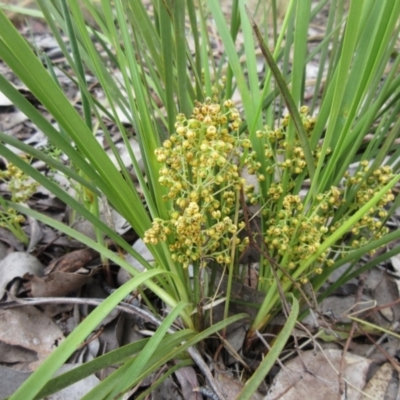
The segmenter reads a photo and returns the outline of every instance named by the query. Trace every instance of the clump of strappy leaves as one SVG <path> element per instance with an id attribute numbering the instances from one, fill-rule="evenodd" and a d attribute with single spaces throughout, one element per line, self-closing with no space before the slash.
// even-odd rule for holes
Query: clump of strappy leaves
<path id="1" fill-rule="evenodd" d="M 238 111 L 231 100 L 225 101 L 222 106 L 209 100 L 204 103 L 197 103 L 190 118 L 178 114 L 174 133 L 163 143 L 163 147 L 156 150 L 157 160 L 164 165 L 160 170 L 159 183 L 169 189 L 164 199 L 173 203 L 170 220 L 155 219 L 151 228 L 146 232 L 144 242 L 154 244 L 168 240 L 173 259 L 186 267 L 193 262 L 199 260 L 202 266 L 211 259 L 222 265 L 232 263 L 232 248 L 242 251 L 248 242 L 237 237 L 238 231 L 244 228 L 244 222 L 238 222 L 238 210 L 241 191 L 248 194 L 254 190 L 241 175 L 241 169 L 245 167 L 253 174 L 261 165 L 255 161 L 255 155 L 251 150 L 251 145 L 248 137 L 239 135 L 239 129 L 242 122 Z"/>
<path id="2" fill-rule="evenodd" d="M 0 171 L 0 181 L 5 182 L 5 189 L 12 202 L 20 204 L 26 203 L 31 196 L 35 193 L 39 184 L 33 180 L 15 165 L 9 162 L 5 170 Z M 21 225 L 25 222 L 25 217 L 12 208 L 7 206 L 3 197 L 0 195 L 0 227 L 7 229 L 11 232 L 24 244 L 28 244 L 28 238 Z M 21 156 L 26 160 L 27 156 Z"/>
<path id="3" fill-rule="evenodd" d="M 264 241 L 268 254 L 282 267 L 292 272 L 298 270 L 303 262 L 316 253 L 323 242 L 336 230 L 379 192 L 393 176 L 391 168 L 387 166 L 380 167 L 373 171 L 369 171 L 369 163 L 364 159 L 353 177 L 346 173 L 339 187 L 332 186 L 326 191 L 317 195 L 314 201 L 305 207 L 303 198 L 298 194 L 299 188 L 295 179 L 306 169 L 306 161 L 299 140 L 295 139 L 289 158 L 287 150 L 289 117 L 285 116 L 280 128 L 273 131 L 268 129 L 257 132 L 257 137 L 264 138 L 264 149 L 267 162 L 266 177 L 271 176 L 271 183 L 267 192 L 268 196 L 262 211 L 265 223 Z M 395 198 L 389 190 L 375 207 L 371 208 L 352 228 L 350 232 L 339 240 L 336 245 L 321 253 L 314 264 L 299 276 L 300 282 L 305 283 L 314 275 L 323 273 L 323 267 L 333 265 L 335 258 L 346 254 L 351 250 L 359 248 L 371 240 L 380 238 L 388 232 L 382 221 L 388 215 L 384 207 Z M 302 107 L 300 112 L 306 132 L 310 137 L 316 120 L 307 115 L 307 107 Z M 321 154 L 321 147 L 317 146 L 313 155 L 316 164 Z"/>

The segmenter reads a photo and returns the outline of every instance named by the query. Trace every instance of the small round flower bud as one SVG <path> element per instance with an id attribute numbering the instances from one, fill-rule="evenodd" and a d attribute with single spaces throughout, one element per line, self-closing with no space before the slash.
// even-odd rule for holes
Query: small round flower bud
<path id="1" fill-rule="evenodd" d="M 224 101 L 224 106 L 227 108 L 232 108 L 233 106 L 233 101 L 230 99 Z"/>

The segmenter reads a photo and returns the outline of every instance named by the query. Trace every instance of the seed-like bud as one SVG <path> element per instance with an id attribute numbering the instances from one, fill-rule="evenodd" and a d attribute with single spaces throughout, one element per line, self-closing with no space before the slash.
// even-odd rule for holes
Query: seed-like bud
<path id="1" fill-rule="evenodd" d="M 224 105 L 226 108 L 230 108 L 233 107 L 233 101 L 230 99 L 228 99 L 224 101 Z"/>
<path id="2" fill-rule="evenodd" d="M 214 167 L 215 165 L 215 160 L 212 158 L 208 158 L 206 162 L 209 167 Z"/>
<path id="3" fill-rule="evenodd" d="M 228 229 L 230 233 L 231 233 L 233 234 L 237 232 L 237 228 L 236 225 L 232 225 L 234 224 L 230 225 Z"/>
<path id="4" fill-rule="evenodd" d="M 218 152 L 216 151 L 212 151 L 211 153 L 211 157 L 215 160 L 217 160 L 220 156 Z"/>
<path id="5" fill-rule="evenodd" d="M 301 114 L 305 114 L 305 116 L 308 112 L 308 107 L 306 106 L 301 106 L 300 111 Z"/>
<path id="6" fill-rule="evenodd" d="M 216 210 L 211 213 L 211 214 L 214 219 L 219 219 L 221 216 L 221 212 L 218 210 Z"/>
<path id="7" fill-rule="evenodd" d="M 316 267 L 318 268 L 315 268 L 314 272 L 319 275 L 322 274 L 323 270 L 321 267 Z"/>
<path id="8" fill-rule="evenodd" d="M 186 130 L 186 128 L 182 126 L 179 126 L 176 130 L 177 134 L 181 136 L 183 136 L 185 134 Z"/>
<path id="9" fill-rule="evenodd" d="M 169 140 L 165 140 L 163 144 L 164 148 L 168 148 L 167 149 L 171 148 L 172 144 L 173 143 Z"/>
<path id="10" fill-rule="evenodd" d="M 221 167 L 225 165 L 227 161 L 225 157 L 221 156 L 217 159 L 217 165 Z"/>
<path id="11" fill-rule="evenodd" d="M 225 258 L 224 256 L 220 254 L 221 255 L 218 255 L 216 259 L 217 263 L 222 264 L 224 263 Z"/>
<path id="12" fill-rule="evenodd" d="M 210 135 L 214 135 L 218 132 L 217 131 L 216 127 L 212 125 L 213 126 L 209 126 L 206 131 L 207 134 Z"/>
<path id="13" fill-rule="evenodd" d="M 243 139 L 241 143 L 243 148 L 249 148 L 251 147 L 251 143 L 249 139 Z"/>

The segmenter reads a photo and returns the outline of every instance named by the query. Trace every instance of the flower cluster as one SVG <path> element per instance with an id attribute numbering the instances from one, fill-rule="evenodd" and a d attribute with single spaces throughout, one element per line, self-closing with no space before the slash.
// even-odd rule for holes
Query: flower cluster
<path id="1" fill-rule="evenodd" d="M 238 111 L 231 100 L 225 100 L 223 107 L 206 99 L 206 103 L 197 103 L 190 118 L 178 114 L 174 132 L 155 153 L 158 161 L 163 164 L 159 172 L 159 183 L 169 189 L 164 199 L 172 201 L 173 207 L 170 220 L 164 221 L 158 219 L 153 222 L 152 228 L 145 233 L 144 241 L 153 244 L 166 240 L 168 235 L 173 259 L 185 266 L 196 260 L 204 261 L 211 258 L 220 264 L 226 264 L 231 262 L 230 248 L 234 245 L 240 250 L 245 244 L 235 234 L 244 227 L 244 223 L 235 223 L 234 216 L 241 190 L 247 194 L 253 193 L 255 189 L 244 180 L 241 175 L 241 168 L 245 167 L 250 171 L 257 171 L 260 167 L 260 163 L 256 162 L 249 139 L 240 136 L 239 129 L 242 122 Z"/>
<path id="2" fill-rule="evenodd" d="M 11 194 L 11 201 L 18 203 L 23 203 L 27 201 L 35 192 L 39 184 L 33 180 L 21 170 L 12 163 L 8 163 L 6 170 L 0 171 L 0 180 L 6 182 L 7 187 Z M 21 157 L 26 159 L 26 156 Z"/>
<path id="3" fill-rule="evenodd" d="M 368 161 L 361 161 L 359 170 L 353 177 L 347 176 L 345 182 L 346 191 L 350 193 L 353 187 L 355 192 L 353 202 L 353 209 L 357 210 L 373 198 L 393 177 L 392 169 L 387 165 L 379 167 L 370 173 L 369 169 L 369 165 Z M 352 236 L 351 245 L 354 248 L 360 247 L 372 239 L 378 239 L 388 233 L 388 228 L 383 225 L 382 220 L 387 217 L 386 206 L 395 199 L 393 193 L 390 189 L 383 196 L 379 202 L 374 207 L 370 208 L 358 222 L 352 227 L 351 232 Z M 340 227 L 341 221 L 337 221 L 331 228 L 332 231 Z"/>
<path id="4" fill-rule="evenodd" d="M 7 168 L 0 172 L 0 180 L 6 183 L 7 189 L 10 193 L 11 201 L 17 203 L 25 203 L 35 192 L 39 184 L 33 180 L 21 170 L 12 163 L 8 163 Z M 18 214 L 15 209 L 7 207 L 2 197 L 0 203 L 0 226 L 9 230 L 23 243 L 27 243 L 28 239 L 24 231 L 22 230 L 21 225 L 25 220 L 24 216 Z M 26 160 L 26 155 L 22 157 Z"/>
<path id="5" fill-rule="evenodd" d="M 287 135 L 287 128 L 290 120 L 289 116 L 285 116 L 280 127 L 274 130 L 268 129 L 256 131 L 256 134 L 259 139 L 264 139 L 264 154 L 267 165 L 265 169 L 266 174 L 270 174 L 279 173 L 281 176 L 284 171 L 288 171 L 291 175 L 299 175 L 305 170 L 306 164 L 305 155 L 299 139 L 297 137 L 289 142 Z M 300 108 L 300 115 L 307 135 L 310 136 L 316 123 L 316 119 L 307 115 L 308 108 L 304 106 Z M 313 155 L 316 164 L 321 154 L 321 145 L 317 145 Z M 332 151 L 327 148 L 327 155 Z"/>
<path id="6" fill-rule="evenodd" d="M 268 208 L 268 212 L 264 213 L 267 226 L 264 237 L 264 241 L 267 247 L 269 254 L 280 262 L 284 259 L 284 264 L 291 270 L 299 267 L 301 263 L 312 255 L 315 254 L 329 231 L 329 221 L 333 212 L 335 207 L 339 206 L 341 202 L 340 191 L 337 187 L 332 187 L 328 192 L 318 196 L 316 204 L 311 207 L 307 213 L 303 213 L 303 203 L 299 195 L 287 194 L 283 197 L 282 208 L 278 210 L 279 203 L 277 198 Z M 328 253 L 324 252 L 319 256 L 317 265 L 313 272 L 318 274 L 322 272 L 321 266 L 326 260 Z M 283 186 L 278 185 L 279 189 Z"/>
<path id="7" fill-rule="evenodd" d="M 268 205 L 264 208 L 263 213 L 265 224 L 264 239 L 269 255 L 274 258 L 277 262 L 291 270 L 299 267 L 301 263 L 316 253 L 323 242 L 336 230 L 341 226 L 356 212 L 375 196 L 393 176 L 390 167 L 386 166 L 380 167 L 371 172 L 366 161 L 361 162 L 358 170 L 352 177 L 347 174 L 341 187 L 332 187 L 325 192 L 317 195 L 315 201 L 304 210 L 303 200 L 294 192 L 296 176 L 304 171 L 306 164 L 303 151 L 299 142 L 295 140 L 292 147 L 292 158 L 286 158 L 288 117 L 286 117 L 280 128 L 273 131 L 266 130 L 258 133 L 258 137 L 266 139 L 265 150 L 265 156 L 270 161 L 265 172 L 281 177 L 285 171 L 289 171 L 289 181 L 285 186 L 280 182 L 272 182 L 267 192 L 268 196 Z M 383 227 L 382 220 L 387 214 L 384 207 L 395 198 L 389 190 L 376 206 L 372 208 L 354 225 L 346 238 L 342 240 L 340 246 L 321 253 L 313 266 L 300 277 L 300 281 L 304 283 L 308 281 L 310 275 L 323 273 L 322 267 L 332 265 L 337 252 L 343 256 L 350 250 L 362 246 L 372 239 L 377 239 L 387 233 L 387 228 Z M 316 120 L 307 115 L 307 108 L 302 106 L 301 115 L 306 132 L 310 135 Z M 312 153 L 316 164 L 320 156 L 320 146 Z"/>

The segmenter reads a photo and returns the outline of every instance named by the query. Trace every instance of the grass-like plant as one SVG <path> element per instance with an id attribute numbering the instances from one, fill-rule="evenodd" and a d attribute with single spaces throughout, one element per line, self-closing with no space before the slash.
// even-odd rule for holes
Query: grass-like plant
<path id="1" fill-rule="evenodd" d="M 275 0 L 270 9 L 261 2 L 253 13 L 265 15 L 257 27 L 248 16 L 245 1 L 233 1 L 229 26 L 218 1 L 206 2 L 153 0 L 146 8 L 141 0 L 103 0 L 95 6 L 88 0 L 37 0 L 41 10 L 63 53 L 82 98 L 83 116 L 76 111 L 62 91 L 50 62 L 44 64 L 4 15 L 0 12 L 0 56 L 58 123 L 58 130 L 1 75 L 0 90 L 47 135 L 51 144 L 69 158 L 68 165 L 1 132 L 0 155 L 47 188 L 96 227 L 97 243 L 42 215 L 15 204 L 11 206 L 81 240 L 132 274 L 133 280 L 120 288 L 87 318 L 12 397 L 30 399 L 47 394 L 110 364 L 120 363 L 124 365 L 84 398 L 108 399 L 122 394 L 160 365 L 180 356 L 190 347 L 239 318 L 229 317 L 233 280 L 241 277 L 240 258 L 250 246 L 260 255 L 257 289 L 266 293 L 247 336 L 247 347 L 283 305 L 289 314 L 285 297 L 293 299 L 287 323 L 239 398 L 248 398 L 270 369 L 286 341 L 298 315 L 303 284 L 310 284 L 317 292 L 332 271 L 349 261 L 350 266 L 337 285 L 375 264 L 372 260 L 366 267 L 359 264 L 360 257 L 399 238 L 400 231 L 388 233 L 384 224 L 397 204 L 392 189 L 399 178 L 399 150 L 395 142 L 399 128 L 399 62 L 396 42 L 399 31 L 400 1 L 352 1 L 346 14 L 343 0 L 320 1 L 313 10 L 310 0 L 290 1 L 278 33 Z M 130 290 L 144 284 L 173 310 L 151 339 L 98 359 L 65 376 L 49 381 L 52 375 L 100 321 Z M 156 265 L 151 265 L 99 219 L 99 203 L 103 198 L 124 217 L 152 251 Z M 69 196 L 66 191 L 12 152 L 10 145 L 62 172 L 87 194 L 83 203 Z M 217 271 L 226 274 L 225 320 L 208 328 L 204 310 L 217 295 Z M 116 123 L 126 144 L 140 189 L 135 186 L 114 145 L 102 118 L 104 114 Z M 330 9 L 323 41 L 311 51 L 307 48 L 309 24 L 323 7 Z M 143 263 L 148 272 L 140 273 L 103 246 L 104 234 Z M 319 68 L 309 106 L 305 108 L 305 69 L 312 59 L 319 59 Z M 85 80 L 85 70 L 89 70 L 97 79 L 107 99 L 108 110 L 93 97 Z M 134 155 L 120 113 L 134 126 L 143 166 Z M 209 25 L 213 19 L 224 50 L 219 59 L 213 56 Z M 93 134 L 100 127 L 119 164 L 115 167 Z M 264 77 L 258 75 L 255 48 L 260 48 L 267 64 Z M 187 330 L 178 332 L 167 330 L 178 316 Z M 379 258 L 379 262 L 400 250 L 396 247 Z M 235 45 L 239 31 L 244 41 L 241 49 Z M 240 93 L 240 105 L 232 104 L 234 93 Z M 359 162 L 356 172 L 349 173 L 350 164 Z M 81 11 L 82 6 L 91 17 L 88 24 Z M 69 37 L 68 47 L 59 30 Z"/>

